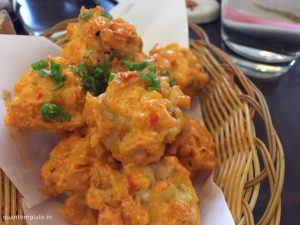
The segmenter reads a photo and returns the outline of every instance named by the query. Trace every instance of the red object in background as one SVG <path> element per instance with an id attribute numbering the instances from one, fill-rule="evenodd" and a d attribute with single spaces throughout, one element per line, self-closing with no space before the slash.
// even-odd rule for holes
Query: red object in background
<path id="1" fill-rule="evenodd" d="M 186 0 L 186 7 L 190 9 L 193 9 L 198 6 L 198 3 L 192 0 Z"/>

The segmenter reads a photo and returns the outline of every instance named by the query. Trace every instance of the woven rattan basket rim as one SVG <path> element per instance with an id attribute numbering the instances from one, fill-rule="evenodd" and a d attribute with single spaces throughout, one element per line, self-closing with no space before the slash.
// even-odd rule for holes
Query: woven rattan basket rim
<path id="1" fill-rule="evenodd" d="M 267 105 L 264 97 L 251 81 L 237 68 L 223 51 L 210 44 L 207 36 L 201 28 L 190 22 L 190 28 L 197 34 L 198 39 L 191 42 L 191 48 L 201 61 L 209 72 L 212 77 L 211 84 L 216 86 L 205 88 L 207 89 L 200 93 L 200 99 L 208 96 L 217 99 L 216 102 L 230 102 L 232 108 L 226 110 L 227 104 L 220 103 L 221 107 L 222 115 L 217 111 L 215 105 L 203 104 L 203 110 L 204 118 L 208 127 L 217 139 L 217 148 L 223 144 L 220 140 L 224 139 L 223 134 L 217 129 L 220 128 L 223 132 L 223 127 L 217 127 L 216 124 L 224 124 L 225 128 L 231 124 L 231 116 L 244 119 L 237 119 L 234 121 L 245 123 L 239 126 L 243 130 L 244 125 L 248 127 L 247 134 L 247 141 L 240 143 L 248 147 L 252 151 L 242 152 L 234 151 L 230 156 L 224 157 L 224 153 L 220 153 L 224 159 L 220 158 L 221 165 L 219 171 L 216 172 L 215 180 L 223 191 L 227 202 L 235 220 L 236 224 L 264 225 L 269 224 L 275 225 L 280 224 L 281 210 L 281 195 L 284 179 L 284 174 L 285 166 L 283 149 L 272 123 Z M 23 215 L 21 200 L 21 196 L 2 170 L 0 170 L 0 195 L 1 217 L 8 215 Z M 270 189 L 270 198 L 268 204 L 262 217 L 254 220 L 253 213 L 253 209 L 259 196 L 259 190 L 260 182 L 268 178 Z M 46 37 L 60 46 L 64 46 L 68 40 L 65 33 L 66 27 L 68 23 L 78 21 L 75 18 L 60 22 L 42 35 Z M 259 115 L 264 123 L 267 139 L 266 144 L 256 137 L 255 132 L 255 126 L 253 122 L 253 118 L 255 114 Z M 228 181 L 233 179 L 229 176 L 233 170 L 237 175 L 240 171 L 240 175 L 235 181 L 236 186 L 240 188 L 240 193 L 231 193 L 228 187 Z M 215 94 L 219 88 L 221 89 L 224 85 L 224 96 Z M 242 137 L 238 132 L 230 138 L 237 140 Z M 23 220 L 19 220 L 14 223 L 19 225 L 27 223 Z M 263 159 L 263 165 L 259 164 L 258 155 Z M 10 224 L 9 222 L 0 220 L 0 224 Z M 236 155 L 238 160 L 234 158 Z"/>

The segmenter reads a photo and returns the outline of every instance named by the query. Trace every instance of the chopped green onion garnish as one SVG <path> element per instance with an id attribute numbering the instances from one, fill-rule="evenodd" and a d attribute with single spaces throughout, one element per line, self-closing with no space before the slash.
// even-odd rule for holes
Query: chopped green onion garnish
<path id="1" fill-rule="evenodd" d="M 39 70 L 38 75 L 39 76 L 42 78 L 45 78 L 46 75 L 54 82 L 58 84 L 60 84 L 55 88 L 50 91 L 54 91 L 59 89 L 63 87 L 65 85 L 63 84 L 67 77 L 65 76 L 67 75 L 62 74 L 62 69 L 60 65 L 56 63 L 54 62 L 56 61 L 51 60 L 50 65 L 50 71 L 45 69 L 43 69 Z"/>
<path id="2" fill-rule="evenodd" d="M 155 73 L 156 73 L 156 69 L 157 69 L 155 64 L 153 63 L 154 64 L 150 64 L 149 69 L 150 72 Z"/>
<path id="3" fill-rule="evenodd" d="M 108 82 L 109 83 L 113 80 L 116 75 L 115 73 L 110 73 L 109 77 Z"/>
<path id="4" fill-rule="evenodd" d="M 91 71 L 94 77 L 98 79 L 102 77 L 104 73 L 104 71 L 98 66 L 94 67 L 91 67 Z"/>
<path id="5" fill-rule="evenodd" d="M 44 78 L 45 76 L 46 75 L 51 72 L 44 69 L 43 69 L 39 71 L 38 74 L 39 77 Z"/>
<path id="6" fill-rule="evenodd" d="M 141 72 L 140 75 L 144 80 L 147 86 L 151 86 L 152 82 L 152 79 L 149 75 L 149 73 L 143 72 Z"/>
<path id="7" fill-rule="evenodd" d="M 160 87 L 148 87 L 147 90 L 150 91 L 159 91 L 160 89 Z"/>
<path id="8" fill-rule="evenodd" d="M 86 67 L 84 63 L 85 62 L 80 62 L 78 65 L 78 70 L 83 74 L 80 76 L 87 76 L 88 74 L 87 68 Z"/>
<path id="9" fill-rule="evenodd" d="M 91 76 L 83 76 L 83 89 L 90 92 L 94 95 L 96 95 L 97 89 L 96 85 L 95 78 Z"/>
<path id="10" fill-rule="evenodd" d="M 169 78 L 170 74 L 170 71 L 166 70 L 162 70 L 161 75 L 164 76 L 168 76 Z"/>
<path id="11" fill-rule="evenodd" d="M 70 121 L 71 117 L 69 113 L 65 112 L 63 109 L 58 106 L 54 104 L 48 103 L 44 103 L 40 108 L 40 112 L 42 117 L 47 120 L 52 120 L 56 122 L 61 122 L 61 123 L 65 121 Z"/>
<path id="12" fill-rule="evenodd" d="M 57 83 L 60 83 L 66 80 L 66 75 L 63 75 L 62 73 L 62 69 L 60 65 L 56 63 L 54 62 L 56 61 L 51 60 L 50 65 L 51 71 L 49 75 L 48 73 L 48 75 L 51 79 Z"/>
<path id="13" fill-rule="evenodd" d="M 123 61 L 127 70 L 132 71 L 140 71 L 144 69 L 148 66 L 148 62 L 146 61 L 145 60 L 140 63 L 136 64 L 132 64 L 129 60 L 125 60 Z"/>
<path id="14" fill-rule="evenodd" d="M 68 66 L 71 70 L 72 72 L 78 76 L 80 75 L 80 71 L 77 69 L 76 68 L 74 65 L 68 64 Z"/>
<path id="15" fill-rule="evenodd" d="M 59 83 L 55 88 L 54 88 L 49 91 L 53 91 L 51 92 L 56 91 L 62 88 L 63 86 L 64 88 L 64 82 Z"/>
<path id="16" fill-rule="evenodd" d="M 156 77 L 155 73 L 151 72 L 144 72 L 144 71 L 139 73 L 140 77 L 142 77 L 146 84 L 148 88 L 147 89 L 148 91 L 152 91 L 154 90 L 159 91 L 160 89 L 160 78 L 158 77 Z"/>
<path id="17" fill-rule="evenodd" d="M 90 19 L 93 15 L 93 13 L 89 11 L 85 11 L 87 12 L 84 12 L 79 15 L 79 19 L 86 21 Z"/>
<path id="18" fill-rule="evenodd" d="M 173 78 L 170 80 L 169 79 L 169 83 L 171 87 L 175 85 L 176 83 L 176 78 L 175 77 Z"/>
<path id="19" fill-rule="evenodd" d="M 104 10 L 103 10 L 101 14 L 101 16 L 105 17 L 110 20 L 113 20 L 113 16 L 108 12 Z"/>
<path id="20" fill-rule="evenodd" d="M 102 63 L 99 65 L 103 70 L 107 70 L 111 68 L 111 64 L 108 59 L 104 59 Z"/>
<path id="21" fill-rule="evenodd" d="M 40 60 L 36 62 L 31 64 L 32 69 L 35 70 L 39 70 L 44 69 L 48 67 L 48 62 L 45 60 Z"/>
<path id="22" fill-rule="evenodd" d="M 152 85 L 154 87 L 159 87 L 160 85 L 160 78 L 159 77 L 155 77 L 153 80 Z"/>
<path id="23" fill-rule="evenodd" d="M 88 50 L 84 53 L 83 58 L 88 60 L 91 61 L 90 55 L 92 54 L 93 50 Z"/>

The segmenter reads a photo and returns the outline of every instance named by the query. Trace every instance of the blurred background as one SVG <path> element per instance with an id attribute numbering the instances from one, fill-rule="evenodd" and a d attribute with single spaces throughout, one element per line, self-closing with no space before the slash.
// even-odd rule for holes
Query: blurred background
<path id="1" fill-rule="evenodd" d="M 12 20 L 17 34 L 25 34 L 38 35 L 40 34 L 54 25 L 59 22 L 69 18 L 77 17 L 79 13 L 80 7 L 83 5 L 87 7 L 93 7 L 98 4 L 107 10 L 110 10 L 118 2 L 114 0 L 59 0 L 53 0 L 49 1 L 43 0 L 0 0 L 0 9 L 4 9 L 7 10 Z"/>

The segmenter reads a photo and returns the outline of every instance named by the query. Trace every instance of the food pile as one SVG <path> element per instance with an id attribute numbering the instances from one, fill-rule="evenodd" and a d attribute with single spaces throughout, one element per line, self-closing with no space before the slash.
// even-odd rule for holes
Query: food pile
<path id="1" fill-rule="evenodd" d="M 197 197 L 190 178 L 200 171 L 212 170 L 216 165 L 215 148 L 211 134 L 198 122 L 183 114 L 181 110 L 190 108 L 190 100 L 208 81 L 208 77 L 195 55 L 190 50 L 182 48 L 174 43 L 163 46 L 158 44 L 147 54 L 142 52 L 142 41 L 134 27 L 121 19 L 113 19 L 111 15 L 99 7 L 92 9 L 82 8 L 77 23 L 70 23 L 67 28 L 68 42 L 61 52 L 61 57 L 49 57 L 33 63 L 15 84 L 13 98 L 6 97 L 7 116 L 4 121 L 8 127 L 27 128 L 55 133 L 61 133 L 65 135 L 54 148 L 41 170 L 41 178 L 43 182 L 42 192 L 50 196 L 66 195 L 66 202 L 60 213 L 64 219 L 73 224 L 84 225 L 200 225 L 200 217 Z"/>

